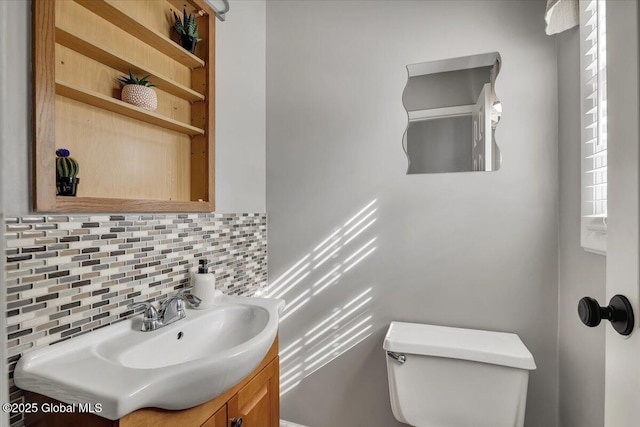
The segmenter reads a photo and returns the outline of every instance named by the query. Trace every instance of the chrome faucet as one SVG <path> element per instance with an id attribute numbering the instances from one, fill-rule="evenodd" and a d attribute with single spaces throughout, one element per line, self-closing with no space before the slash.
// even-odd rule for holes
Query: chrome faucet
<path id="1" fill-rule="evenodd" d="M 189 293 L 190 288 L 185 288 L 175 294 L 168 297 L 159 304 L 159 309 L 156 309 L 151 302 L 141 302 L 132 304 L 127 307 L 132 308 L 144 307 L 143 320 L 141 330 L 144 332 L 156 330 L 186 317 L 185 306 L 185 302 L 192 307 L 196 307 L 200 304 L 201 300 L 197 297 Z"/>

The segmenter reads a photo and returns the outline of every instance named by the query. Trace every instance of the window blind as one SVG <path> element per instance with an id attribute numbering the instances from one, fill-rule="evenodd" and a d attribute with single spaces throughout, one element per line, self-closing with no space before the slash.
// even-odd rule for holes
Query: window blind
<path id="1" fill-rule="evenodd" d="M 582 157 L 582 235 L 583 246 L 588 249 L 589 244 L 584 242 L 597 237 L 589 235 L 595 233 L 606 233 L 607 201 L 607 105 L 606 56 L 606 0 L 580 0 L 581 67 Z M 590 248 L 601 252 L 602 249 Z"/>

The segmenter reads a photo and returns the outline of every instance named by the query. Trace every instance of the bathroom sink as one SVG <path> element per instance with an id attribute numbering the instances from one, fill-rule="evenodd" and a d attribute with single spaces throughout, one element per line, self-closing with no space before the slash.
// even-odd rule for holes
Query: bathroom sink
<path id="1" fill-rule="evenodd" d="M 205 310 L 187 310 L 187 318 L 152 332 L 140 332 L 141 320 L 138 316 L 64 342 L 24 354 L 16 367 L 14 377 L 17 386 L 70 404 L 101 404 L 102 410 L 98 415 L 115 420 L 142 407 L 155 407 L 174 410 L 185 409 L 201 404 L 219 395 L 239 382 L 256 368 L 269 350 L 277 334 L 279 315 L 285 303 L 277 299 L 224 296 L 212 307 Z"/>

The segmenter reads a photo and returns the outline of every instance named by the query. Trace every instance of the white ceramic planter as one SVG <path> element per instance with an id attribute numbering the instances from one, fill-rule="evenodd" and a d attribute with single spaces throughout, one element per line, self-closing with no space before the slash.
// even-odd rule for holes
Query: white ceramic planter
<path id="1" fill-rule="evenodd" d="M 156 93 L 152 88 L 140 85 L 129 84 L 122 87 L 121 99 L 123 101 L 150 111 L 155 111 L 157 108 L 157 97 Z"/>

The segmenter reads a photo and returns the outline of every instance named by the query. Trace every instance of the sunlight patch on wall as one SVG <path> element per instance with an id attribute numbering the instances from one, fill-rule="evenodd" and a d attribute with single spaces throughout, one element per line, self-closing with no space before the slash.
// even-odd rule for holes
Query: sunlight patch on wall
<path id="1" fill-rule="evenodd" d="M 377 218 L 373 217 L 377 212 L 376 199 L 374 199 L 316 246 L 312 251 L 301 258 L 291 267 L 270 284 L 265 296 L 278 298 L 291 299 L 287 295 L 292 291 L 312 273 L 317 274 L 319 268 L 323 266 L 327 261 L 338 258 L 341 253 L 351 248 L 350 244 L 374 223 Z M 348 271 L 373 252 L 377 248 L 373 244 L 377 238 L 373 238 L 363 246 L 348 255 L 346 259 L 331 266 L 328 273 L 324 272 L 322 277 L 312 287 L 316 287 L 322 280 L 328 279 L 329 285 L 325 284 L 318 290 L 314 290 L 316 294 L 335 283 L 341 274 L 340 270 Z M 285 312 L 289 309 L 291 304 L 289 300 Z M 352 259 L 364 251 L 360 258 Z"/>
<path id="2" fill-rule="evenodd" d="M 336 309 L 330 314 L 307 331 L 303 336 L 281 350 L 280 364 L 281 374 L 281 396 L 293 389 L 305 378 L 343 354 L 368 337 L 372 331 L 372 313 L 367 309 L 373 298 L 371 294 L 372 287 L 353 298 L 340 308 Z"/>
<path id="3" fill-rule="evenodd" d="M 281 322 L 292 321 L 303 307 L 311 309 L 320 294 L 331 296 L 330 290 L 346 280 L 349 272 L 363 263 L 377 248 L 377 237 L 370 234 L 377 219 L 377 199 L 374 199 L 321 240 L 311 251 L 300 258 L 288 269 L 270 284 L 266 296 L 286 299 L 287 303 L 281 318 Z M 280 350 L 281 396 L 292 390 L 305 378 L 343 354 L 371 335 L 373 316 L 368 308 L 373 300 L 371 285 L 365 289 L 359 289 L 344 305 L 333 307 L 331 312 L 307 328 L 302 324 L 300 335 Z"/>

